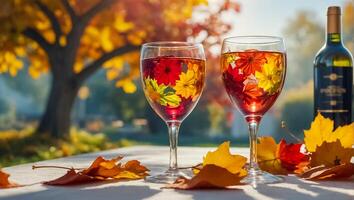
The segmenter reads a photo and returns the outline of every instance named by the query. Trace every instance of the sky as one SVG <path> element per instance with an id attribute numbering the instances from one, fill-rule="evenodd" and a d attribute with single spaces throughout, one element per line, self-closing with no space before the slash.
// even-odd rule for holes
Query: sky
<path id="1" fill-rule="evenodd" d="M 241 4 L 241 12 L 234 17 L 229 18 L 235 26 L 235 29 L 231 31 L 228 35 L 271 35 L 282 36 L 282 31 L 290 19 L 295 17 L 297 12 L 303 10 L 314 12 L 317 20 L 321 23 L 325 24 L 327 7 L 333 5 L 343 6 L 346 1 L 354 1 L 354 0 L 235 0 Z"/>

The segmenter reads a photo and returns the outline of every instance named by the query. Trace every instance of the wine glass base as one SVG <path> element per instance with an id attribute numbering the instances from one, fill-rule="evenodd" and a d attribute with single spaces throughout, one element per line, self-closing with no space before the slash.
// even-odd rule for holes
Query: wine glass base
<path id="1" fill-rule="evenodd" d="M 248 171 L 248 175 L 243 179 L 242 178 L 241 183 L 248 184 L 255 188 L 256 186 L 260 184 L 264 184 L 279 183 L 284 181 L 284 178 L 270 174 L 270 173 L 263 171 L 259 169 L 252 169 Z"/>
<path id="2" fill-rule="evenodd" d="M 151 183 L 161 183 L 165 184 L 167 183 L 171 183 L 175 182 L 177 178 L 182 176 L 185 177 L 189 177 L 187 174 L 180 170 L 172 170 L 170 169 L 165 172 L 160 174 L 153 175 L 151 176 L 145 177 L 145 181 Z"/>

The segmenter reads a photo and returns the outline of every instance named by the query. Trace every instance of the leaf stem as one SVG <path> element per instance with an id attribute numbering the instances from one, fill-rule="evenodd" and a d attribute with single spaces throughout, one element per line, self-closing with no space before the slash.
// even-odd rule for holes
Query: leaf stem
<path id="1" fill-rule="evenodd" d="M 177 169 L 201 169 L 197 167 L 203 166 L 201 165 L 203 164 L 198 164 L 190 167 L 180 167 Z"/>
<path id="2" fill-rule="evenodd" d="M 281 121 L 281 128 L 285 130 L 286 134 L 287 133 L 294 139 L 298 142 L 301 143 L 303 143 L 303 141 L 296 136 L 294 135 L 296 134 L 294 134 L 287 128 L 286 123 L 285 121 Z"/>
<path id="3" fill-rule="evenodd" d="M 63 169 L 70 170 L 72 169 L 77 170 L 81 170 L 85 168 L 76 168 L 70 167 L 56 166 L 49 165 L 47 166 L 39 166 L 33 165 L 32 168 L 33 170 L 41 168 L 50 168 Z"/>

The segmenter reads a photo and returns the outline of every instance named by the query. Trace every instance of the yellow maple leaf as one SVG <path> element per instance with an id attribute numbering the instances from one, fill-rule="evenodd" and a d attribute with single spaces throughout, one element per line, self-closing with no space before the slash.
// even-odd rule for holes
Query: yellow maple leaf
<path id="1" fill-rule="evenodd" d="M 304 134 L 305 136 L 304 140 L 306 147 L 309 152 L 315 152 L 317 147 L 322 145 L 324 141 L 325 142 L 334 142 L 338 139 L 343 147 L 347 148 L 351 147 L 354 143 L 354 123 L 344 126 L 338 127 L 333 133 L 334 123 L 331 119 L 323 117 L 319 112 L 315 119 L 311 124 L 310 130 L 304 130 Z"/>
<path id="2" fill-rule="evenodd" d="M 334 141 L 336 142 L 325 142 L 315 149 L 317 150 L 311 154 L 311 161 L 310 163 L 312 167 L 323 165 L 327 167 L 330 167 L 347 163 L 351 163 L 350 162 L 351 159 L 354 154 L 354 149 L 350 147 L 351 148 L 344 148 L 339 140 Z"/>
<path id="3" fill-rule="evenodd" d="M 216 151 L 210 152 L 207 153 L 203 160 L 203 166 L 210 165 L 215 165 L 226 169 L 230 172 L 234 174 L 239 174 L 239 176 L 243 176 L 247 175 L 247 171 L 243 168 L 247 160 L 248 159 L 244 157 L 239 155 L 232 155 L 230 152 L 230 143 L 231 142 L 227 141 L 220 145 Z"/>
<path id="4" fill-rule="evenodd" d="M 272 137 L 268 136 L 266 137 L 261 137 L 258 139 L 257 150 L 257 154 L 258 164 L 261 169 L 268 172 L 275 174 L 288 174 L 288 171 L 283 168 L 281 164 L 281 161 L 278 154 L 279 152 L 279 146 Z"/>
<path id="5" fill-rule="evenodd" d="M 325 141 L 329 142 L 333 142 L 339 139 L 341 144 L 344 148 L 351 148 L 354 143 L 354 123 L 352 123 L 350 124 L 345 126 L 341 126 L 336 129 L 333 133 L 329 135 L 329 138 Z"/>

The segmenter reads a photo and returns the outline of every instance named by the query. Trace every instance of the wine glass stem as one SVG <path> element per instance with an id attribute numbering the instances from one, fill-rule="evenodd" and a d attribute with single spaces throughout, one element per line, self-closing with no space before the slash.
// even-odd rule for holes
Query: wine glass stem
<path id="1" fill-rule="evenodd" d="M 179 128 L 181 123 L 177 121 L 171 121 L 167 123 L 169 135 L 170 149 L 170 155 L 169 170 L 173 170 L 173 171 L 178 169 L 177 160 L 177 152 L 178 140 Z"/>
<path id="2" fill-rule="evenodd" d="M 258 122 L 254 121 L 252 121 L 248 123 L 250 140 L 250 162 L 249 169 L 251 172 L 254 171 L 258 170 L 257 157 L 257 136 L 258 126 Z"/>

